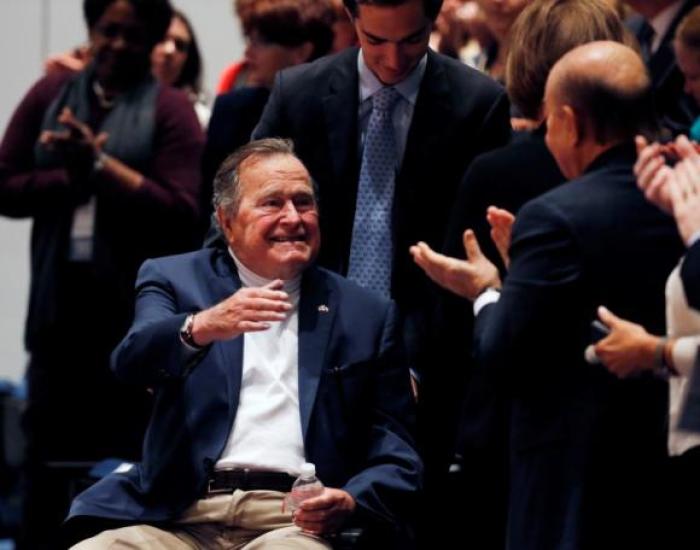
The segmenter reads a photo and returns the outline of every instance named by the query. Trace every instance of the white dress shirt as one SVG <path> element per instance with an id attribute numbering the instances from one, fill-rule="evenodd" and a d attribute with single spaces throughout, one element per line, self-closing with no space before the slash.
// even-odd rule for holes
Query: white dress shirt
<path id="1" fill-rule="evenodd" d="M 687 393 L 687 387 L 700 344 L 700 312 L 692 309 L 688 305 L 680 274 L 680 264 L 674 270 L 668 278 L 666 288 L 666 310 L 667 332 L 670 337 L 678 338 L 674 344 L 672 353 L 674 366 L 679 375 L 669 378 L 669 432 L 668 449 L 670 455 L 677 455 L 692 447 L 700 445 L 700 435 L 679 430 L 677 426 L 680 415 Z"/>
<path id="2" fill-rule="evenodd" d="M 284 282 L 284 290 L 288 293 L 293 307 L 284 321 L 271 323 L 270 329 L 258 332 L 248 332 L 241 336 L 244 340 L 241 390 L 235 421 L 223 452 L 214 469 L 237 468 L 248 468 L 252 470 L 278 471 L 298 475 L 305 460 L 298 392 L 298 311 L 301 277 Z M 248 269 L 232 253 L 242 284 L 246 287 L 260 287 L 271 282 Z"/>

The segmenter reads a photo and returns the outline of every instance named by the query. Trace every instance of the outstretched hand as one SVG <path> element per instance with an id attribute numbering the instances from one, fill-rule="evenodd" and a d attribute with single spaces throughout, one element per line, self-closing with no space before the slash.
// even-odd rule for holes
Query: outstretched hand
<path id="1" fill-rule="evenodd" d="M 466 230 L 463 235 L 463 242 L 467 256 L 467 260 L 460 260 L 443 255 L 432 250 L 428 243 L 420 242 L 410 248 L 410 252 L 414 260 L 434 282 L 456 294 L 472 301 L 485 289 L 492 286 L 500 287 L 501 282 L 497 268 L 483 255 L 473 230 Z"/>
<path id="2" fill-rule="evenodd" d="M 243 333 L 261 331 L 270 328 L 270 323 L 284 320 L 292 307 L 287 293 L 282 290 L 284 283 L 280 280 L 276 280 L 264 286 L 257 288 L 242 288 L 226 299 L 214 306 L 195 315 L 192 331 L 195 343 L 202 346 L 207 345 L 214 341 L 232 339 Z"/>

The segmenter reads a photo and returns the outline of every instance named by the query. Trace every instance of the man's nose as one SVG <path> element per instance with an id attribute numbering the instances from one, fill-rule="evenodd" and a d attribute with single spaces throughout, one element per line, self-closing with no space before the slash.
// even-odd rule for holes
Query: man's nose
<path id="1" fill-rule="evenodd" d="M 391 69 L 396 70 L 400 69 L 401 65 L 401 58 L 402 58 L 399 45 L 390 43 L 386 44 L 385 61 L 386 66 Z"/>
<path id="2" fill-rule="evenodd" d="M 170 55 L 174 54 L 176 50 L 175 43 L 173 39 L 166 39 L 163 44 L 163 50 L 165 54 L 170 54 Z"/>
<path id="3" fill-rule="evenodd" d="M 293 202 L 291 200 L 286 202 L 282 210 L 283 221 L 287 223 L 300 223 L 301 219 L 299 212 Z"/>

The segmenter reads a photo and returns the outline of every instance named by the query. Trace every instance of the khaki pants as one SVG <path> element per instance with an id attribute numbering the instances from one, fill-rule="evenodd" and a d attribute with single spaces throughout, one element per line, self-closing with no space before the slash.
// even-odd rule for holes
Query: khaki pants
<path id="1" fill-rule="evenodd" d="M 256 550 L 261 549 L 329 550 L 332 546 L 324 540 L 301 532 L 292 522 L 290 513 L 281 511 L 285 494 L 273 491 L 236 491 L 232 494 L 222 495 L 196 501 L 169 530 L 148 525 L 137 525 L 105 531 L 74 546 L 74 550 L 135 549 L 151 550 L 232 549 Z"/>

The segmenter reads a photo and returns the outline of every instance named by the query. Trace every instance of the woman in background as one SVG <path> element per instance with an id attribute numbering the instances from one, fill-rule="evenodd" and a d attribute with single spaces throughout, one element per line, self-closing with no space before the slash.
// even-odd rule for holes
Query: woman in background
<path id="1" fill-rule="evenodd" d="M 32 218 L 30 298 L 24 339 L 30 358 L 27 371 L 28 404 L 22 424 L 27 437 L 22 547 L 34 550 L 59 547 L 58 529 L 67 511 L 71 473 L 64 465 L 95 462 L 111 457 L 136 461 L 140 456 L 143 433 L 150 411 L 150 396 L 118 382 L 109 369 L 110 353 L 131 323 L 134 284 L 138 267 L 146 258 L 185 251 L 195 245 L 194 232 L 197 222 L 202 132 L 187 96 L 178 90 L 158 83 L 151 74 L 151 51 L 166 33 L 173 15 L 168 0 L 84 0 L 83 9 L 90 38 L 90 61 L 80 72 L 51 72 L 32 87 L 15 110 L 0 144 L 0 214 L 16 218 Z"/>

